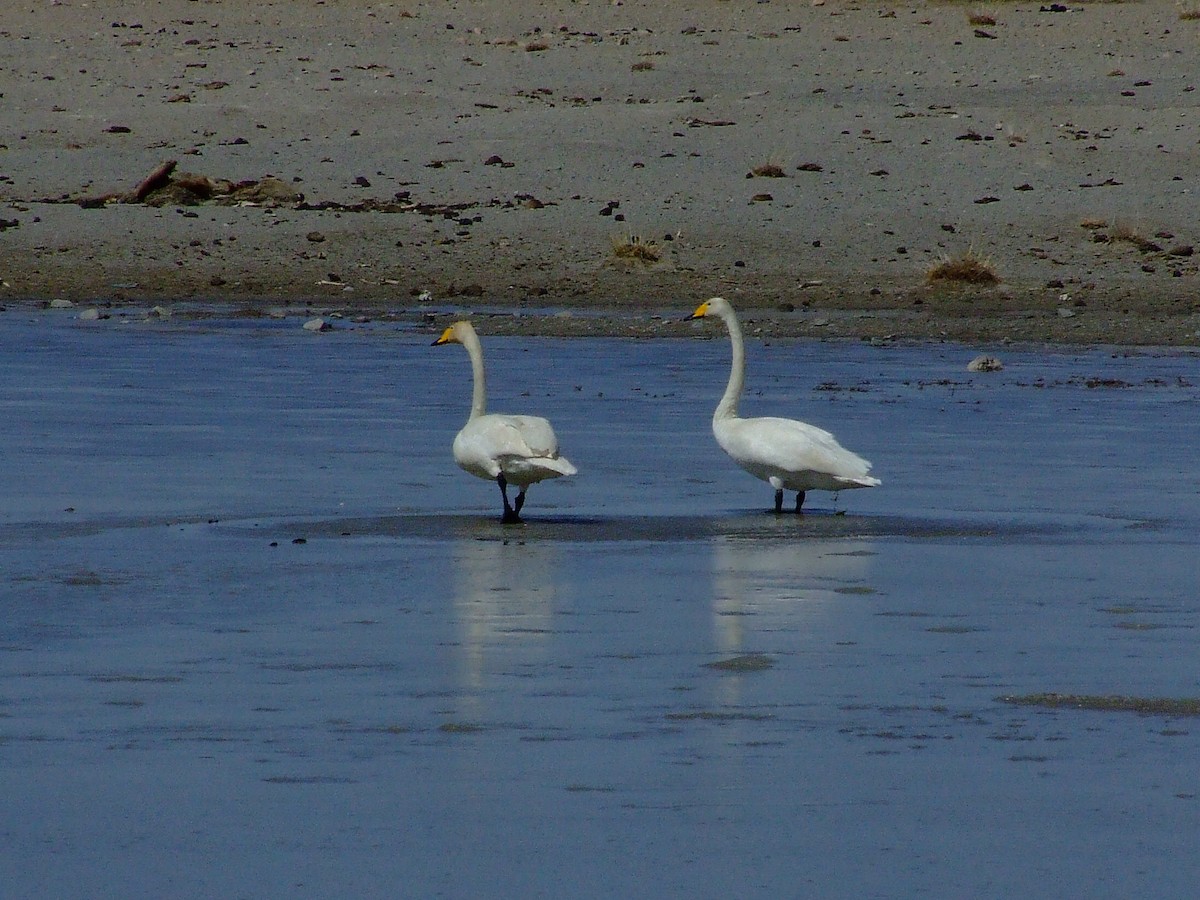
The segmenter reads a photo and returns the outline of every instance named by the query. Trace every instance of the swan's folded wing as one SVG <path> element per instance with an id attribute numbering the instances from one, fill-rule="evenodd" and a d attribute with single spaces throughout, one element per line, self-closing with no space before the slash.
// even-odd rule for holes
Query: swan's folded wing
<path id="1" fill-rule="evenodd" d="M 557 438 L 550 423 L 542 417 L 520 415 L 503 416 L 509 425 L 519 432 L 526 452 L 519 455 L 503 457 L 501 461 L 504 469 L 515 482 L 574 475 L 578 473 L 576 467 L 560 454 Z"/>
<path id="2" fill-rule="evenodd" d="M 558 453 L 557 440 L 549 423 L 540 417 L 491 414 L 471 419 L 457 435 L 454 444 L 455 459 L 462 468 L 480 477 L 494 478 L 503 473 L 511 484 L 525 485 L 546 479 L 577 474 L 576 467 Z"/>
<path id="3" fill-rule="evenodd" d="M 523 415 L 505 415 L 499 417 L 519 433 L 520 438 L 527 450 L 526 455 L 534 457 L 556 458 L 559 453 L 558 440 L 549 421 L 542 417 Z"/>
<path id="4" fill-rule="evenodd" d="M 843 447 L 830 432 L 804 422 L 789 419 L 766 417 L 738 420 L 730 432 L 728 452 L 736 459 L 751 460 L 761 465 L 783 472 L 813 472 L 825 474 L 841 479 L 856 480 L 868 477 L 871 466 L 869 462 Z"/>
<path id="5" fill-rule="evenodd" d="M 549 422 L 543 418 L 533 416 L 490 414 L 471 420 L 461 431 L 456 441 L 464 452 L 493 459 L 559 459 L 557 438 Z"/>

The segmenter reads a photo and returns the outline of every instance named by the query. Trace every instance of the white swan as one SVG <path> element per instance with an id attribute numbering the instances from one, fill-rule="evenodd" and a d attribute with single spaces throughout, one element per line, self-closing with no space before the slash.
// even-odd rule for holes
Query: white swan
<path id="1" fill-rule="evenodd" d="M 470 474 L 499 483 L 504 509 L 501 522 L 518 523 L 529 484 L 552 478 L 577 474 L 577 468 L 559 454 L 557 438 L 549 422 L 541 417 L 518 415 L 486 414 L 486 383 L 481 343 L 472 325 L 466 321 L 459 321 L 449 326 L 433 344 L 461 343 L 470 355 L 473 375 L 473 394 L 469 419 L 454 439 L 453 454 L 458 465 Z M 508 501 L 507 487 L 510 482 L 520 488 L 513 504 Z"/>
<path id="2" fill-rule="evenodd" d="M 868 474 L 872 466 L 869 462 L 841 446 L 830 432 L 800 421 L 775 417 L 741 418 L 738 414 L 738 405 L 744 382 L 744 347 L 742 333 L 734 310 L 725 298 L 714 297 L 701 304 L 688 319 L 718 316 L 727 326 L 732 346 L 732 365 L 727 387 L 713 415 L 712 426 L 717 443 L 743 469 L 775 487 L 775 513 L 781 513 L 784 489 L 797 491 L 795 510 L 800 512 L 807 490 L 839 491 L 844 489 L 879 486 L 882 481 Z"/>

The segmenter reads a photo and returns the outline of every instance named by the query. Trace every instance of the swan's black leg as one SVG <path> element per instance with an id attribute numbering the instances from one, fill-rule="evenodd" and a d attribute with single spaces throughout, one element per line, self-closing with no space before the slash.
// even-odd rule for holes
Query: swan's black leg
<path id="1" fill-rule="evenodd" d="M 518 506 L 515 510 L 510 503 L 507 494 L 507 480 L 501 472 L 496 479 L 501 491 L 504 509 L 501 522 L 505 524 L 518 523 L 521 521 L 519 516 L 520 498 L 518 500 Z"/>
<path id="2" fill-rule="evenodd" d="M 802 513 L 802 508 L 805 498 L 805 491 L 798 491 L 796 496 L 795 513 Z"/>
<path id="3" fill-rule="evenodd" d="M 514 504 L 514 512 L 519 516 L 525 501 L 525 493 L 526 489 L 522 488 L 516 496 Z"/>
<path id="4" fill-rule="evenodd" d="M 775 505 L 774 510 L 776 514 L 782 513 L 782 509 L 784 493 L 782 489 L 775 490 Z"/>

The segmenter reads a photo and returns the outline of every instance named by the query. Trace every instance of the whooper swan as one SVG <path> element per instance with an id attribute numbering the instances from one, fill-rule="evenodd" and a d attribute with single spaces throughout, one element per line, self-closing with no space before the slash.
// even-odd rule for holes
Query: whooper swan
<path id="1" fill-rule="evenodd" d="M 701 304 L 688 319 L 718 316 L 727 326 L 732 346 L 732 365 L 727 387 L 713 415 L 712 426 L 717 443 L 744 470 L 769 483 L 775 490 L 775 513 L 782 512 L 784 489 L 797 492 L 795 510 L 800 513 L 807 490 L 835 491 L 881 485 L 880 479 L 868 475 L 872 464 L 841 446 L 830 432 L 800 421 L 775 417 L 741 418 L 737 413 L 744 382 L 744 346 L 742 334 L 735 312 L 726 298 L 714 297 Z"/>
<path id="2" fill-rule="evenodd" d="M 458 465 L 467 472 L 481 478 L 494 481 L 500 486 L 503 503 L 502 523 L 519 523 L 528 485 L 547 479 L 577 474 L 577 468 L 559 454 L 557 438 L 549 422 L 541 417 L 520 415 L 486 414 L 486 383 L 481 343 L 472 325 L 464 320 L 449 326 L 433 344 L 461 343 L 470 355 L 473 375 L 472 403 L 469 418 L 454 440 L 453 455 Z M 511 483 L 520 488 L 513 504 L 508 499 L 507 486 Z"/>

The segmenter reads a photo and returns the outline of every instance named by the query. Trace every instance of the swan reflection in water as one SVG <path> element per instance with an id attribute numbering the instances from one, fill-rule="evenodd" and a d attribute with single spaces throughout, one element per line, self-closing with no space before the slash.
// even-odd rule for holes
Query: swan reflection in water
<path id="1" fill-rule="evenodd" d="M 868 589 L 865 584 L 874 552 L 869 541 L 863 539 L 764 541 L 721 535 L 713 539 L 713 613 L 714 647 L 720 659 L 753 652 L 770 652 L 776 648 L 794 650 L 799 641 L 792 637 L 780 638 L 781 634 L 797 634 L 801 639 L 836 613 L 836 605 L 847 601 L 846 593 Z M 725 679 L 726 683 L 734 684 L 738 679 Z"/>
<path id="2" fill-rule="evenodd" d="M 486 689 L 491 677 L 537 661 L 552 632 L 552 620 L 557 604 L 558 546 L 547 542 L 523 542 L 512 540 L 483 540 L 465 539 L 457 543 L 453 604 L 460 635 L 463 668 L 462 687 L 469 689 Z"/>

